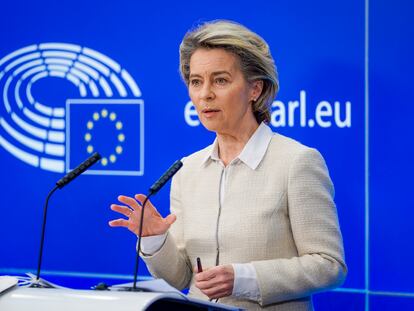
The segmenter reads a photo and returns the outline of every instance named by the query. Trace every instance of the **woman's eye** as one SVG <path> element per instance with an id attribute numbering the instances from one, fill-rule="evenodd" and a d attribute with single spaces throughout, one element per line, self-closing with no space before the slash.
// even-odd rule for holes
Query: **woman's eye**
<path id="1" fill-rule="evenodd" d="M 227 79 L 223 78 L 217 78 L 216 81 L 217 84 L 220 85 L 225 85 L 227 83 Z"/>
<path id="2" fill-rule="evenodd" d="M 194 79 L 190 81 L 191 86 L 196 87 L 200 85 L 201 83 L 201 81 L 196 79 Z"/>

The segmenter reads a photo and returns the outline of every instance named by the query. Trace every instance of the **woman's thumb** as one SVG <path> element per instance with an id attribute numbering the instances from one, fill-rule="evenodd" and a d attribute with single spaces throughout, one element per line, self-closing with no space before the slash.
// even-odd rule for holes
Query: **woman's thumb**
<path id="1" fill-rule="evenodd" d="M 171 225 L 176 221 L 177 217 L 175 214 L 172 214 L 168 215 L 165 219 L 167 224 L 170 225 Z"/>

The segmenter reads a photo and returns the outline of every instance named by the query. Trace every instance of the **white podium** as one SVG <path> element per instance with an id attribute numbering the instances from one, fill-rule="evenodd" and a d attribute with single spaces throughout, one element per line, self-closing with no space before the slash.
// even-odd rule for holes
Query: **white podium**
<path id="1" fill-rule="evenodd" d="M 71 311 L 75 310 L 80 311 L 113 311 L 164 310 L 240 310 L 236 308 L 218 303 L 214 303 L 202 300 L 190 298 L 182 294 L 175 292 L 162 293 L 158 292 L 136 292 L 104 290 L 82 290 L 55 288 L 39 288 L 21 287 L 11 284 L 8 288 L 4 287 L 0 292 L 0 311 Z"/>

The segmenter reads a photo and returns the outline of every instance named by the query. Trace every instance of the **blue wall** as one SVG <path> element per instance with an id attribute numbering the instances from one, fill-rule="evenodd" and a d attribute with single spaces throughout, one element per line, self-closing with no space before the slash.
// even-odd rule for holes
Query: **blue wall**
<path id="1" fill-rule="evenodd" d="M 249 1 L 207 2 L 180 1 L 176 3 L 125 1 L 108 2 L 96 1 L 16 1 L 3 4 L 0 22 L 0 168 L 1 172 L 0 237 L 0 274 L 15 274 L 36 269 L 43 202 L 48 192 L 68 168 L 72 168 L 93 149 L 101 151 L 108 161 L 107 165 L 97 164 L 91 174 L 85 175 L 54 195 L 50 203 L 43 267 L 45 277 L 67 285 L 85 288 L 103 279 L 113 283 L 130 278 L 134 264 L 135 237 L 125 230 L 108 228 L 107 222 L 116 215 L 108 209 L 119 194 L 131 195 L 145 191 L 172 162 L 211 143 L 215 137 L 200 125 L 193 113 L 185 87 L 178 75 L 178 46 L 185 32 L 200 21 L 222 18 L 236 20 L 262 35 L 270 46 L 279 71 L 281 90 L 273 106 L 272 129 L 319 149 L 325 157 L 336 189 L 336 198 L 350 275 L 341 289 L 315 296 L 315 304 L 319 310 L 390 310 L 414 308 L 414 273 L 410 266 L 414 259 L 411 235 L 414 202 L 411 196 L 413 147 L 410 125 L 412 120 L 413 24 L 410 19 L 414 6 L 407 1 L 397 0 L 386 4 L 381 1 L 301 1 L 270 1 L 265 4 Z M 168 212 L 168 189 L 164 189 L 152 200 L 165 216 Z M 37 128 L 37 136 L 23 128 L 22 121 Z M 44 43 L 66 43 L 66 45 L 44 45 Z M 37 66 L 39 71 L 23 75 Z M 143 265 L 140 274 L 148 274 Z"/>

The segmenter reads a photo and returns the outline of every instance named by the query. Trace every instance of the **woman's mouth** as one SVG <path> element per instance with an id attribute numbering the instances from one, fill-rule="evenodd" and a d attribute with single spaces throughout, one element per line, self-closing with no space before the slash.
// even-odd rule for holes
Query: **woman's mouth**
<path id="1" fill-rule="evenodd" d="M 207 108 L 202 110 L 203 115 L 208 118 L 215 116 L 219 111 L 220 113 L 220 110 L 218 109 Z"/>

